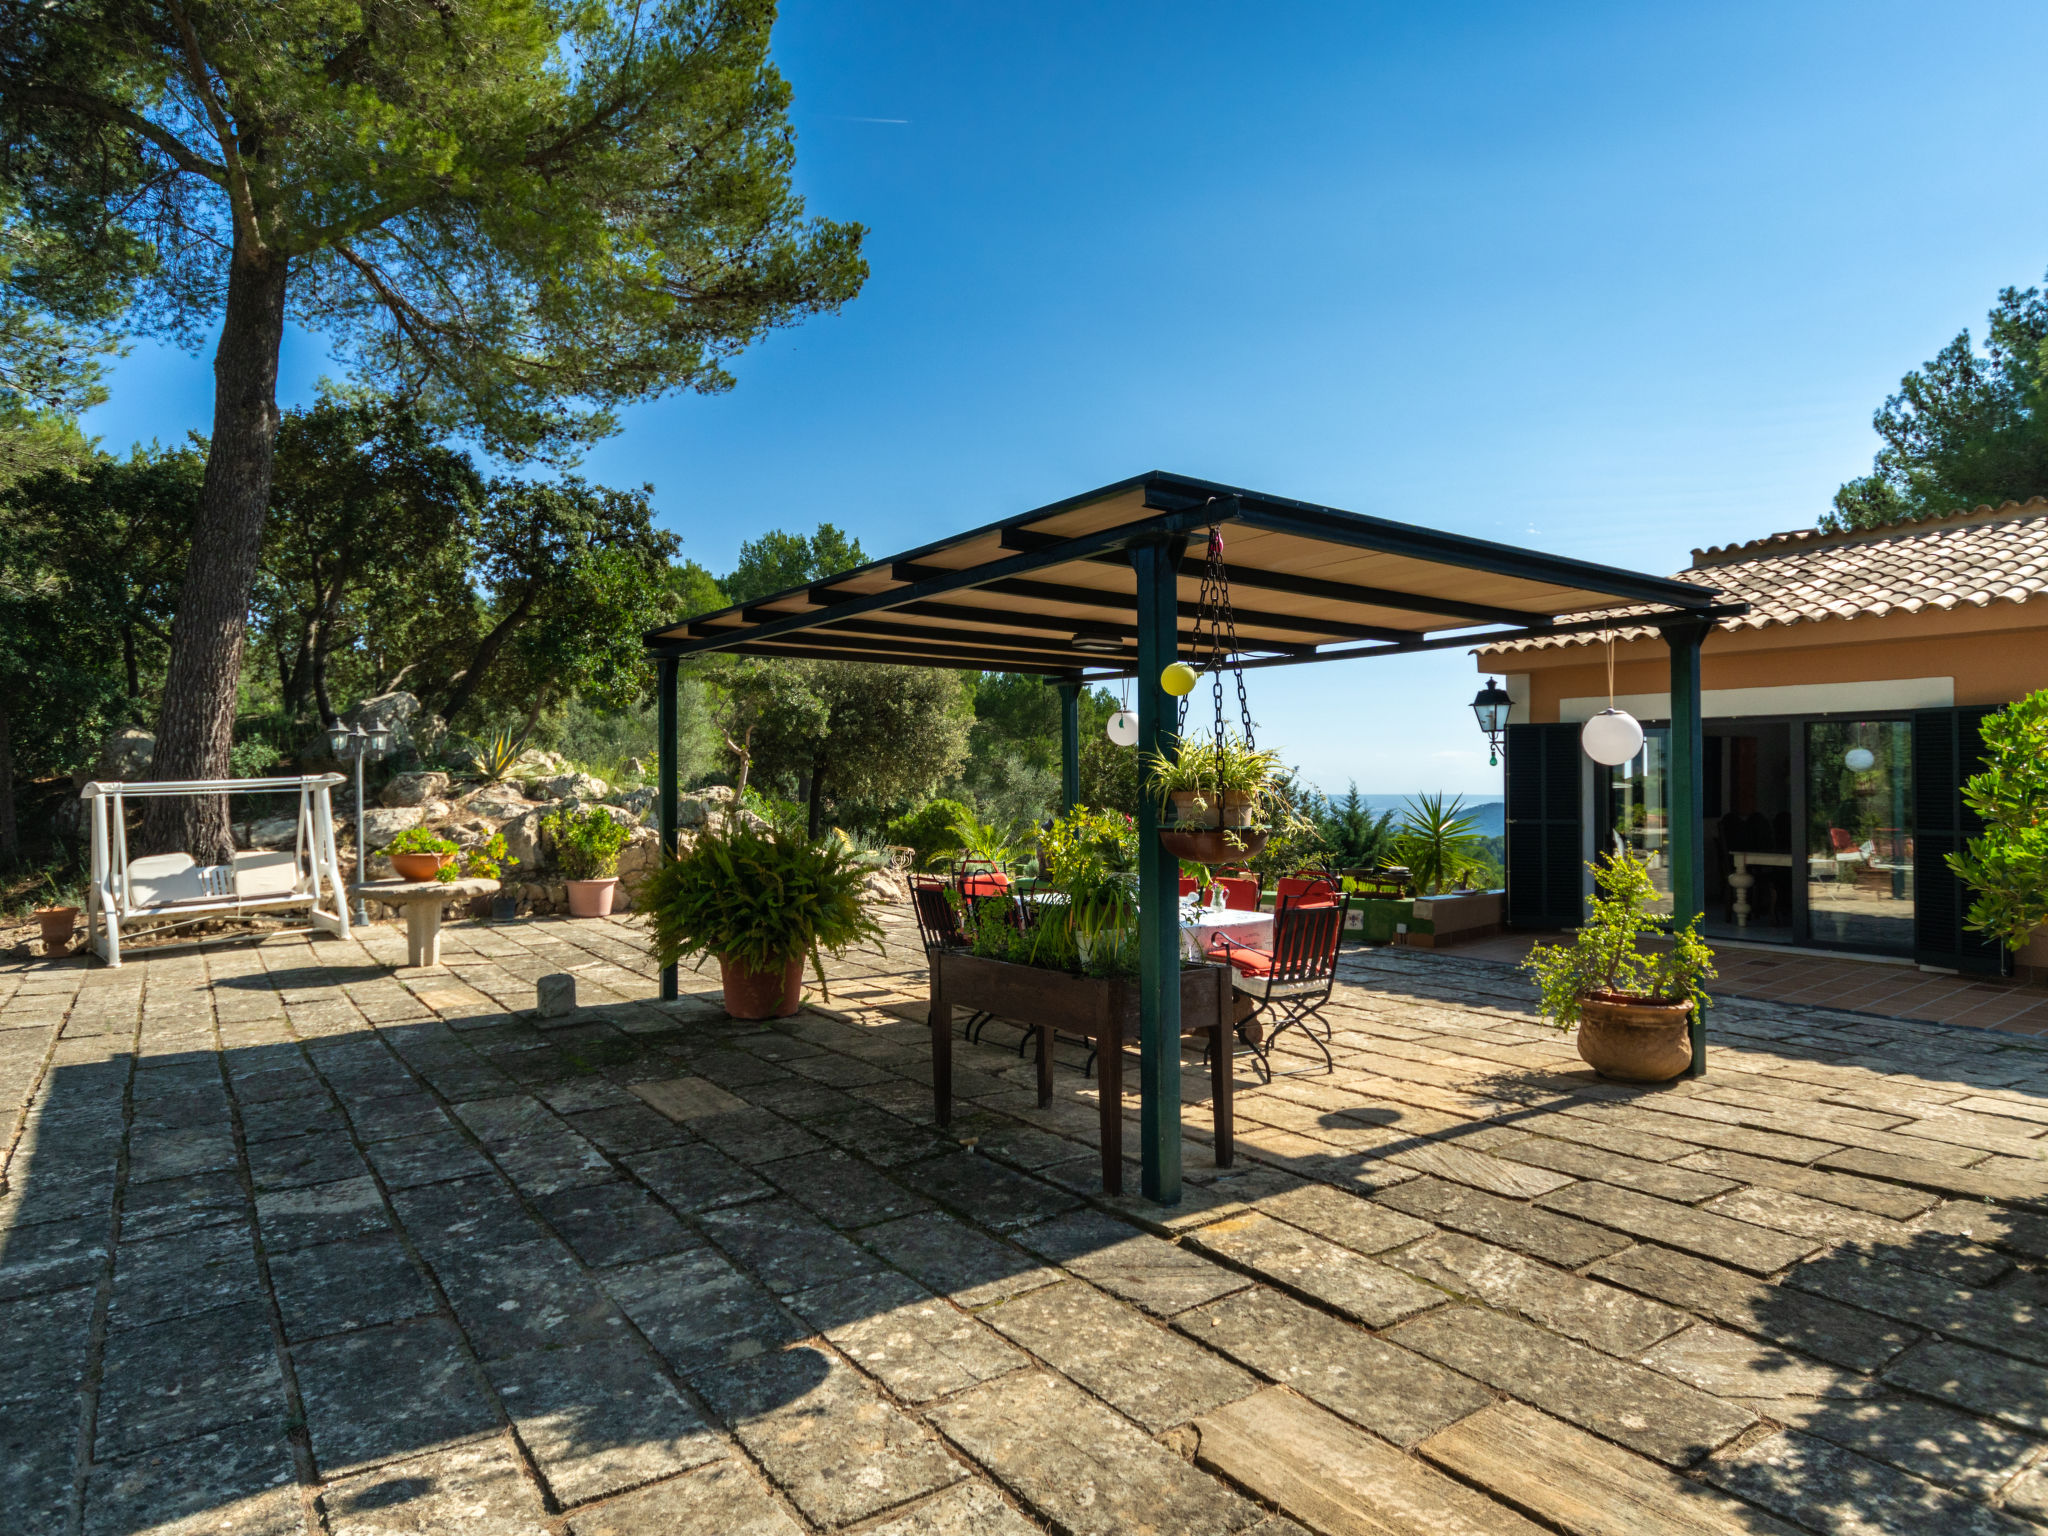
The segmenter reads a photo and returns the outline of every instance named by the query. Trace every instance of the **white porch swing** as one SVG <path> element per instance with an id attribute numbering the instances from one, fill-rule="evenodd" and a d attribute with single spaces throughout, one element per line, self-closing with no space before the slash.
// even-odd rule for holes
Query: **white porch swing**
<path id="1" fill-rule="evenodd" d="M 171 919 L 171 926 L 225 916 L 248 916 L 296 907 L 308 907 L 310 928 L 348 938 L 352 932 L 334 837 L 331 790 L 343 777 L 333 773 L 298 777 L 130 783 L 88 783 L 81 792 L 89 816 L 92 861 L 87 920 L 90 945 L 112 967 L 120 967 L 120 932 L 123 921 Z M 185 852 L 129 858 L 124 803 L 130 799 L 182 795 L 224 795 L 292 792 L 299 796 L 295 850 L 236 851 L 227 865 L 202 865 Z M 334 892 L 334 911 L 321 907 L 327 891 Z"/>

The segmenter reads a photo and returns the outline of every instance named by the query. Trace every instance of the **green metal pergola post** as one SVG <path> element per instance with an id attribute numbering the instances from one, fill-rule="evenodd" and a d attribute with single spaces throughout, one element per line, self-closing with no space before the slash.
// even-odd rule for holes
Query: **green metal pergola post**
<path id="1" fill-rule="evenodd" d="M 1705 911 L 1705 847 L 1702 791 L 1704 750 L 1701 681 L 1701 647 L 1712 624 L 1695 620 L 1660 625 L 1669 651 L 1671 704 L 1669 738 L 1667 833 L 1668 863 L 1675 921 L 1681 925 Z M 1690 1023 L 1692 1058 L 1688 1076 L 1702 1077 L 1706 1069 L 1706 1023 L 1696 1009 Z"/>
<path id="2" fill-rule="evenodd" d="M 1059 682 L 1062 743 L 1062 811 L 1070 811 L 1079 803 L 1079 698 L 1082 684 L 1077 680 Z"/>
<path id="3" fill-rule="evenodd" d="M 659 836 L 662 858 L 674 858 L 677 847 L 677 707 L 678 661 L 673 655 L 658 658 L 658 693 L 657 716 L 658 755 Z M 679 992 L 678 969 L 672 965 L 662 968 L 660 975 L 660 998 L 665 1001 L 677 999 Z"/>
<path id="4" fill-rule="evenodd" d="M 1176 1205 L 1181 1198 L 1180 981 L 1177 858 L 1158 841 L 1158 807 L 1141 781 L 1137 825 L 1139 864 L 1141 1187 L 1146 1199 Z M 1177 659 L 1178 621 L 1177 573 L 1187 540 L 1174 538 L 1140 544 L 1129 552 L 1136 578 L 1138 753 L 1171 752 L 1178 737 L 1175 699 L 1160 686 L 1161 671 Z"/>

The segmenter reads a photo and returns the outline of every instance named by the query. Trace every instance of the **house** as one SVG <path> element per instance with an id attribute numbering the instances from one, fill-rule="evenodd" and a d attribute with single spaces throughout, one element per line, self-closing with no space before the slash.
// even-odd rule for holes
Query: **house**
<path id="1" fill-rule="evenodd" d="M 1970 898 L 1942 859 L 1978 829 L 1958 791 L 1980 762 L 1982 717 L 2048 683 L 2048 497 L 1873 530 L 1837 533 L 1801 530 L 1700 551 L 1678 576 L 1750 604 L 1747 615 L 1719 620 L 1701 650 L 1706 933 L 1716 936 L 1911 958 L 1928 967 L 1999 973 L 2012 963 L 2000 946 L 1962 927 Z M 1626 625 L 1608 631 L 1523 639 L 1480 649 L 1479 670 L 1501 677 L 1513 704 L 1506 740 L 1508 922 L 1522 928 L 1568 927 L 1580 920 L 1594 852 L 1620 844 L 1647 859 L 1662 879 L 1671 685 L 1665 643 L 1654 629 Z M 1608 706 L 1611 701 L 1645 725 L 1645 746 L 1633 761 L 1611 769 L 1591 762 L 1578 744 L 1581 723 Z M 2048 971 L 2048 939 L 2040 935 L 2016 959 L 2028 971 Z"/>

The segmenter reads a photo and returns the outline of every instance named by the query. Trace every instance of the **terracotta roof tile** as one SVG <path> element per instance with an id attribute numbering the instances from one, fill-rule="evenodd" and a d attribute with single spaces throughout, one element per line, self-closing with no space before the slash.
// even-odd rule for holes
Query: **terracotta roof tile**
<path id="1" fill-rule="evenodd" d="M 1878 529 L 1838 533 L 1799 529 L 1737 544 L 1694 551 L 1694 565 L 1675 577 L 1718 588 L 1726 599 L 1748 601 L 1749 614 L 1719 622 L 1732 630 L 1972 606 L 1983 607 L 2002 601 L 2023 604 L 2048 591 L 2048 496 L 2023 503 L 2011 502 Z M 1605 637 L 1597 633 L 1514 641 L 1480 648 L 1482 654 L 1597 643 Z M 1615 638 L 1637 638 L 1655 631 L 1625 621 L 1656 610 L 1639 607 L 1616 610 Z"/>

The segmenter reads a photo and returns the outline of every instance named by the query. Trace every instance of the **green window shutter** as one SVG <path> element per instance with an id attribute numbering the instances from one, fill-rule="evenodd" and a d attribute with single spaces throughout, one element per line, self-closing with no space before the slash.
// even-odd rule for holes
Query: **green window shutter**
<path id="1" fill-rule="evenodd" d="M 1577 724 L 1511 724 L 1506 731 L 1505 760 L 1507 879 L 1507 920 L 1510 926 L 1549 929 L 1575 927 L 1583 921 L 1583 832 L 1581 816 L 1582 755 Z"/>
<path id="2" fill-rule="evenodd" d="M 1972 973 L 1998 975 L 2009 973 L 2010 957 L 1999 940 L 1964 927 L 1972 894 L 1947 865 L 1946 855 L 1956 852 L 1982 830 L 1983 823 L 1961 800 L 1962 785 L 1983 767 L 1982 721 L 1999 707 L 1993 705 L 1916 711 L 1913 718 L 1915 962 Z"/>

